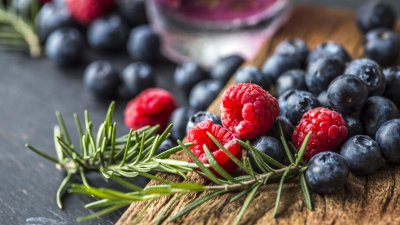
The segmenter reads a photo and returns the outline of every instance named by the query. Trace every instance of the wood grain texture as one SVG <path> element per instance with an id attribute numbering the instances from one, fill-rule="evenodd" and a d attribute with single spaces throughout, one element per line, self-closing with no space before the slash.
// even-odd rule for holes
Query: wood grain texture
<path id="1" fill-rule="evenodd" d="M 313 212 L 307 210 L 302 200 L 300 188 L 297 184 L 290 184 L 285 187 L 280 207 L 280 217 L 276 220 L 272 218 L 272 214 L 276 193 L 277 185 L 270 185 L 258 193 L 250 207 L 245 214 L 242 224 L 375 224 L 400 224 L 400 208 L 399 204 L 400 188 L 400 167 L 390 167 L 367 177 L 358 177 L 350 175 L 349 180 L 344 189 L 336 194 L 327 196 L 313 195 L 315 208 Z M 353 58 L 361 58 L 363 53 L 362 42 L 362 37 L 355 26 L 354 12 L 340 10 L 307 6 L 296 8 L 289 22 L 279 30 L 273 38 L 266 43 L 255 59 L 246 63 L 260 67 L 266 58 L 271 54 L 278 43 L 285 39 L 295 37 L 304 39 L 311 48 L 324 41 L 331 40 L 344 45 Z M 175 222 L 175 224 L 232 224 L 242 205 L 244 198 L 237 202 L 228 204 L 231 194 L 227 194 L 209 201 Z M 153 224 L 157 219 L 158 214 L 172 198 L 168 197 L 148 204 L 144 203 L 132 204 L 119 221 L 117 225 L 130 225 L 141 213 L 140 224 Z M 200 195 L 192 194 L 180 198 L 175 204 L 168 216 L 172 215 Z M 209 111 L 219 113 L 219 98 L 210 106 Z M 189 174 L 190 181 L 205 182 L 202 178 L 195 174 Z M 167 175 L 162 175 L 173 181 L 179 181 L 178 177 Z M 174 156 L 181 159 L 186 158 L 182 153 Z"/>

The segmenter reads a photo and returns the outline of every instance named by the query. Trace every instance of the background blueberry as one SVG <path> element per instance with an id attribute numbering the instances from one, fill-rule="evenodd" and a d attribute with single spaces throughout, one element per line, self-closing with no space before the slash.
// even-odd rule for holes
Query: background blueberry
<path id="1" fill-rule="evenodd" d="M 295 90 L 292 94 L 288 96 L 287 101 L 285 113 L 286 113 L 286 117 L 290 120 L 293 125 L 297 125 L 304 113 L 310 110 L 319 106 L 319 103 L 317 99 L 312 93 L 304 91 Z"/>
<path id="2" fill-rule="evenodd" d="M 363 126 L 363 125 L 360 120 L 358 115 L 354 114 L 352 115 L 342 115 L 343 118 L 346 124 L 347 130 L 348 131 L 347 138 L 348 139 L 356 135 L 361 135 L 364 133 Z"/>
<path id="3" fill-rule="evenodd" d="M 99 98 L 112 97 L 116 95 L 120 81 L 119 77 L 118 72 L 114 66 L 110 62 L 104 61 L 95 61 L 88 65 L 84 73 L 84 85 L 87 90 L 91 92 L 94 96 Z"/>
<path id="4" fill-rule="evenodd" d="M 196 84 L 192 89 L 190 93 L 189 100 L 189 105 L 196 110 L 205 110 L 213 101 L 216 98 L 223 87 L 223 83 L 218 80 L 208 79 L 209 80 L 204 80 Z"/>
<path id="5" fill-rule="evenodd" d="M 357 175 L 368 175 L 375 172 L 381 168 L 384 164 L 384 159 L 383 161 L 381 150 L 377 143 L 373 139 L 368 136 L 362 135 L 356 135 L 347 140 L 341 148 L 340 153 L 344 158 L 346 160 L 347 164 L 352 172 Z"/>
<path id="6" fill-rule="evenodd" d="M 393 101 L 396 105 L 398 107 L 400 107 L 400 93 L 399 89 L 400 85 L 400 66 L 398 66 L 394 67 L 388 68 L 384 70 L 384 74 L 386 82 L 386 88 L 384 94 L 384 96 L 388 98 Z"/>
<path id="7" fill-rule="evenodd" d="M 178 139 L 181 140 L 185 137 L 187 133 L 186 130 L 187 124 L 189 120 L 195 113 L 193 109 L 185 107 L 180 107 L 175 110 L 171 115 L 170 121 L 173 125 L 173 127 L 171 131 L 171 139 L 176 140 Z"/>
<path id="8" fill-rule="evenodd" d="M 203 80 L 207 79 L 208 75 L 206 71 L 198 64 L 194 62 L 189 62 L 181 65 L 176 68 L 174 75 L 174 81 L 176 86 L 182 90 L 186 94 L 184 95 L 189 95 L 190 91 L 193 87 L 194 85 Z"/>
<path id="9" fill-rule="evenodd" d="M 271 57 L 267 58 L 263 65 L 262 72 L 273 82 L 275 82 L 278 78 L 281 75 L 288 70 L 297 69 L 301 68 L 301 64 L 299 59 L 296 57 L 292 55 L 282 54 L 273 54 Z"/>
<path id="10" fill-rule="evenodd" d="M 49 37 L 47 41 L 45 46 L 45 50 L 47 57 L 60 66 L 68 66 L 77 64 L 81 62 L 85 54 L 85 46 L 84 41 L 79 31 L 73 28 L 61 28 L 61 29 L 54 31 Z"/>
<path id="11" fill-rule="evenodd" d="M 360 118 L 364 126 L 365 133 L 371 137 L 375 137 L 376 132 L 382 124 L 389 120 L 400 117 L 399 111 L 393 102 L 388 99 L 384 97 L 378 96 L 373 96 L 368 98 L 360 114 Z"/>
<path id="12" fill-rule="evenodd" d="M 368 97 L 368 88 L 366 84 L 361 80 L 357 77 L 352 75 L 342 75 L 333 80 L 329 87 L 327 92 L 328 94 L 329 103 L 333 109 L 341 113 L 345 114 L 349 114 L 359 112 L 362 108 L 365 102 Z"/>
<path id="13" fill-rule="evenodd" d="M 276 81 L 276 89 L 278 96 L 280 96 L 284 93 L 289 90 L 307 90 L 307 88 L 305 82 L 305 71 L 298 69 L 293 69 L 295 70 L 290 70 L 283 73 Z"/>
<path id="14" fill-rule="evenodd" d="M 308 167 L 305 174 L 307 183 L 311 190 L 316 193 L 325 194 L 329 194 L 338 191 L 343 188 L 347 180 L 349 170 L 346 162 L 341 155 L 333 152 L 321 152 L 312 157 L 308 163 Z"/>
<path id="15" fill-rule="evenodd" d="M 176 146 L 174 144 L 170 139 L 167 139 L 163 141 L 159 147 L 155 152 L 154 155 L 158 155 Z"/>
<path id="16" fill-rule="evenodd" d="M 210 120 L 214 123 L 212 124 L 217 124 L 222 125 L 222 123 L 220 117 L 216 116 L 216 115 L 209 112 L 204 111 L 200 111 L 190 117 L 187 123 L 186 129 L 186 133 L 190 131 L 194 126 L 203 121 L 208 120 Z"/>
<path id="17" fill-rule="evenodd" d="M 369 95 L 380 95 L 384 93 L 385 87 L 385 78 L 382 71 L 381 67 L 377 63 L 372 60 L 368 59 L 357 59 L 348 64 L 346 69 L 344 73 L 357 76 L 359 78 L 367 84 L 368 88 Z"/>
<path id="18" fill-rule="evenodd" d="M 396 20 L 396 13 L 392 6 L 386 4 L 381 1 L 374 0 L 370 0 L 360 7 L 357 13 L 357 24 L 360 30 L 365 33 L 373 29 L 378 28 L 384 27 L 389 28 L 393 28 Z"/>
<path id="19" fill-rule="evenodd" d="M 327 89 L 331 81 L 342 74 L 345 68 L 345 66 L 343 62 L 337 58 L 331 57 L 324 57 L 326 58 L 321 58 L 309 64 L 305 78 L 305 80 L 308 90 L 315 94 L 318 94 Z"/>
<path id="20" fill-rule="evenodd" d="M 258 150 L 258 151 L 266 154 L 281 163 L 284 163 L 285 157 L 286 159 L 286 154 L 280 141 L 277 139 L 273 137 L 265 136 L 261 136 L 251 142 L 252 146 Z M 254 158 L 252 153 L 250 151 L 246 151 L 250 161 L 250 163 L 252 167 L 256 172 L 261 173 L 262 171 L 258 165 L 257 164 Z"/>
<path id="21" fill-rule="evenodd" d="M 156 79 L 151 66 L 146 63 L 141 62 L 137 62 L 129 65 L 124 69 L 120 75 L 122 83 L 121 90 L 121 95 L 127 98 L 132 98 L 134 97 L 147 88 L 154 87 L 156 82 Z"/>
<path id="22" fill-rule="evenodd" d="M 244 58 L 238 55 L 229 55 L 231 56 L 224 57 L 218 60 L 215 65 L 211 68 L 210 74 L 211 78 L 221 81 L 222 83 L 226 83 L 236 71 L 244 62 Z"/>
<path id="23" fill-rule="evenodd" d="M 102 51 L 117 51 L 125 49 L 126 44 L 129 34 L 129 29 L 127 25 L 122 20 L 120 16 L 116 14 L 112 14 L 105 17 L 99 18 L 92 22 L 89 27 L 87 33 L 88 42 L 90 46 L 94 49 Z"/>
<path id="24" fill-rule="evenodd" d="M 119 13 L 122 17 L 128 24 L 129 26 L 133 27 L 141 25 L 146 24 L 148 23 L 147 18 L 145 5 L 145 1 L 143 0 L 118 0 L 116 1 L 117 7 L 117 9 Z"/>
<path id="25" fill-rule="evenodd" d="M 310 53 L 308 57 L 308 62 L 309 64 L 321 58 L 327 58 L 325 57 L 331 58 L 333 57 L 338 59 L 345 63 L 349 62 L 352 59 L 342 45 L 335 43 L 332 41 L 327 41 L 320 44 L 312 51 Z"/>
<path id="26" fill-rule="evenodd" d="M 320 93 L 317 98 L 320 105 L 320 106 L 325 108 L 332 109 L 332 107 L 329 102 L 328 93 L 327 91 L 324 91 Z"/>
<path id="27" fill-rule="evenodd" d="M 285 117 L 281 116 L 278 116 L 275 121 L 274 124 L 267 134 L 279 140 L 280 140 L 280 135 L 281 135 L 279 127 L 279 125 L 280 123 L 285 137 L 287 140 L 291 140 L 294 129 L 294 127 L 290 120 Z"/>
<path id="28" fill-rule="evenodd" d="M 295 90 L 289 90 L 283 93 L 283 94 L 279 96 L 278 100 L 279 108 L 279 114 L 282 116 L 286 117 L 287 103 L 287 99 L 288 101 L 289 96 L 293 94 Z"/>
<path id="29" fill-rule="evenodd" d="M 275 50 L 275 54 L 279 54 L 290 55 L 294 57 L 298 58 L 303 68 L 304 67 L 305 67 L 307 59 L 309 53 L 309 49 L 306 43 L 302 40 L 297 38 L 292 38 L 294 39 L 288 39 L 283 41 L 277 46 Z"/>
<path id="30" fill-rule="evenodd" d="M 388 121 L 381 126 L 377 131 L 375 139 L 382 151 L 382 153 L 386 160 L 393 163 L 400 163 L 400 147 L 399 149 L 400 143 L 400 119 L 394 119 Z"/>
<path id="31" fill-rule="evenodd" d="M 128 52 L 133 60 L 143 61 L 148 62 L 153 62 L 158 60 L 160 56 L 160 40 L 158 36 L 148 25 L 142 25 L 137 27 L 133 28 L 130 34 L 128 42 L 127 47 Z"/>
<path id="32" fill-rule="evenodd" d="M 400 36 L 393 31 L 386 28 L 380 28 L 378 29 L 372 30 L 366 34 L 365 52 L 365 55 L 369 58 L 375 61 L 382 66 L 390 65 L 396 62 L 399 57 L 400 49 Z"/>
<path id="33" fill-rule="evenodd" d="M 246 66 L 237 70 L 234 76 L 234 82 L 237 83 L 249 83 L 256 84 L 260 86 L 265 90 L 269 90 L 271 85 L 271 84 L 268 78 L 257 68 L 253 66 Z"/>

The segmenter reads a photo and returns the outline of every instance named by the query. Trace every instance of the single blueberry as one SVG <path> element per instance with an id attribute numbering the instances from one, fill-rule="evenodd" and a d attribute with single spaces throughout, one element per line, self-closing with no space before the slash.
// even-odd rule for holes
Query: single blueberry
<path id="1" fill-rule="evenodd" d="M 146 12 L 145 1 L 131 0 L 117 0 L 116 2 L 117 6 L 117 10 L 124 20 L 127 22 L 129 26 L 133 27 L 145 24 L 149 23 L 148 22 Z"/>
<path id="2" fill-rule="evenodd" d="M 393 28 L 395 24 L 396 18 L 396 13 L 393 7 L 381 1 L 374 0 L 370 0 L 364 4 L 360 7 L 357 13 L 357 24 L 359 28 L 362 32 L 366 33 L 371 30 L 384 27 L 387 28 Z"/>
<path id="3" fill-rule="evenodd" d="M 328 93 L 327 91 L 324 91 L 320 93 L 317 98 L 320 105 L 320 106 L 325 108 L 332 109 L 332 107 L 329 102 Z"/>
<path id="4" fill-rule="evenodd" d="M 284 93 L 289 90 L 307 90 L 307 88 L 305 82 L 305 71 L 297 69 L 293 69 L 295 70 L 290 70 L 283 73 L 276 81 L 276 89 L 278 96 L 280 96 Z"/>
<path id="5" fill-rule="evenodd" d="M 287 105 L 287 101 L 290 95 L 291 95 L 296 91 L 294 90 L 289 90 L 283 93 L 283 94 L 279 96 L 278 100 L 279 108 L 279 113 L 280 115 L 285 117 L 286 115 Z"/>
<path id="6" fill-rule="evenodd" d="M 251 142 L 252 146 L 257 150 L 269 156 L 277 161 L 283 164 L 286 157 L 286 154 L 284 149 L 280 141 L 277 139 L 273 137 L 265 136 L 261 136 Z M 250 151 L 247 151 L 247 156 L 249 157 L 250 163 L 252 167 L 256 172 L 261 173 L 263 173 L 261 169 L 258 165 L 253 155 Z"/>
<path id="7" fill-rule="evenodd" d="M 304 91 L 295 90 L 292 94 L 288 96 L 286 104 L 286 109 L 284 110 L 286 114 L 286 117 L 290 120 L 292 124 L 297 125 L 297 124 L 300 120 L 302 118 L 303 114 L 310 110 L 319 106 L 319 103 L 317 99 L 312 93 Z"/>
<path id="8" fill-rule="evenodd" d="M 375 61 L 382 66 L 390 65 L 396 62 L 399 57 L 400 51 L 400 36 L 393 31 L 386 28 L 381 28 L 372 30 L 366 34 L 365 39 L 366 39 L 365 44 L 365 55 L 369 58 Z"/>
<path id="9" fill-rule="evenodd" d="M 294 39 L 289 39 L 285 40 L 278 45 L 275 50 L 275 54 L 279 54 L 290 55 L 294 57 L 298 58 L 303 68 L 304 67 L 305 67 L 307 59 L 309 53 L 309 49 L 306 43 L 302 40 L 297 38 L 292 38 Z"/>
<path id="10" fill-rule="evenodd" d="M 122 83 L 121 90 L 121 95 L 127 98 L 132 98 L 134 97 L 147 88 L 154 87 L 156 82 L 156 79 L 151 66 L 146 63 L 140 62 L 136 62 L 129 65 L 124 69 L 120 75 Z"/>
<path id="11" fill-rule="evenodd" d="M 384 161 L 381 150 L 377 143 L 370 137 L 365 135 L 356 135 L 347 140 L 341 148 L 340 153 L 344 158 L 346 160 L 347 164 L 352 172 L 357 175 L 368 175 L 373 173 L 380 169 L 384 165 Z"/>
<path id="12" fill-rule="evenodd" d="M 91 23 L 88 29 L 87 34 L 88 42 L 90 46 L 94 49 L 101 51 L 119 51 L 124 49 L 129 35 L 129 30 L 128 26 L 124 23 L 119 15 L 115 14 L 111 14 L 106 17 L 102 17 L 97 19 Z"/>
<path id="13" fill-rule="evenodd" d="M 208 79 L 209 80 L 204 80 L 196 84 L 192 89 L 189 96 L 189 105 L 193 108 L 197 110 L 205 110 L 214 100 L 216 98 L 223 87 L 223 83 L 218 80 Z"/>
<path id="14" fill-rule="evenodd" d="M 158 155 L 176 146 L 174 144 L 170 139 L 167 139 L 163 141 L 159 147 L 155 152 L 154 155 Z"/>
<path id="15" fill-rule="evenodd" d="M 382 153 L 385 159 L 390 162 L 398 164 L 400 163 L 400 147 L 399 149 L 400 143 L 400 119 L 394 119 L 388 121 L 381 126 L 377 131 L 375 139 L 382 151 Z"/>
<path id="16" fill-rule="evenodd" d="M 45 50 L 47 57 L 61 67 L 75 65 L 79 63 L 83 60 L 85 53 L 85 45 L 82 36 L 79 31 L 73 28 L 62 28 L 57 30 L 50 34 L 47 41 L 45 46 Z"/>
<path id="17" fill-rule="evenodd" d="M 187 123 L 186 129 L 186 133 L 187 133 L 195 126 L 199 123 L 204 121 L 206 120 L 210 120 L 214 123 L 212 124 L 217 124 L 222 125 L 222 123 L 220 117 L 216 116 L 216 115 L 209 112 L 204 111 L 200 111 L 190 117 Z"/>
<path id="18" fill-rule="evenodd" d="M 116 95 L 120 82 L 118 71 L 116 69 L 110 62 L 104 61 L 95 61 L 88 65 L 84 73 L 84 85 L 86 89 L 92 93 L 95 97 L 100 98 L 108 98 L 116 96 Z"/>
<path id="19" fill-rule="evenodd" d="M 361 112 L 360 117 L 365 129 L 365 133 L 371 137 L 375 137 L 376 132 L 382 124 L 389 120 L 400 117 L 400 114 L 395 104 L 387 98 L 379 96 L 373 96 L 368 98 Z"/>
<path id="20" fill-rule="evenodd" d="M 189 120 L 195 113 L 193 109 L 185 107 L 182 107 L 178 108 L 171 114 L 170 121 L 173 125 L 173 127 L 171 131 L 171 137 L 173 140 L 177 140 L 177 139 L 181 140 L 185 137 L 187 133 L 186 130 L 187 124 Z"/>
<path id="21" fill-rule="evenodd" d="M 215 65 L 211 68 L 210 75 L 212 79 L 215 79 L 220 81 L 224 83 L 226 83 L 236 71 L 243 63 L 244 61 L 243 57 L 242 57 L 238 55 L 229 55 L 231 56 L 224 57 L 218 60 Z"/>
<path id="22" fill-rule="evenodd" d="M 305 80 L 308 90 L 315 94 L 318 94 L 327 89 L 332 80 L 341 75 L 342 75 L 345 68 L 345 66 L 343 62 L 337 58 L 331 57 L 325 57 L 312 62 L 309 66 L 306 73 Z"/>
<path id="23" fill-rule="evenodd" d="M 275 82 L 278 78 L 280 76 L 285 72 L 294 69 L 299 69 L 301 68 L 301 64 L 299 59 L 298 58 L 291 55 L 283 54 L 273 54 L 271 57 L 267 58 L 263 65 L 262 72 L 273 82 Z"/>
<path id="24" fill-rule="evenodd" d="M 335 111 L 345 114 L 357 113 L 361 110 L 364 104 L 368 97 L 368 88 L 366 84 L 362 80 L 355 76 L 351 75 L 342 75 L 333 80 L 329 87 L 327 92 L 328 96 L 329 103 Z"/>
<path id="25" fill-rule="evenodd" d="M 347 130 L 348 131 L 347 138 L 348 139 L 354 136 L 364 134 L 363 124 L 361 122 L 359 118 L 359 115 L 355 114 L 351 114 L 353 115 L 342 115 L 343 118 L 346 124 Z"/>
<path id="26" fill-rule="evenodd" d="M 280 140 L 281 133 L 280 131 L 279 124 L 281 125 L 283 133 L 286 139 L 287 140 L 291 140 L 294 129 L 294 127 L 290 120 L 285 117 L 281 116 L 278 116 L 275 121 L 274 124 L 271 129 L 267 134 L 279 140 Z"/>
<path id="27" fill-rule="evenodd" d="M 263 88 L 265 90 L 269 90 L 271 85 L 270 80 L 257 68 L 253 66 L 246 66 L 237 70 L 234 76 L 234 82 L 237 83 L 249 83 L 256 84 Z"/>
<path id="28" fill-rule="evenodd" d="M 400 93 L 399 89 L 400 85 L 400 66 L 398 66 L 394 67 L 388 68 L 383 71 L 384 73 L 385 78 L 386 82 L 386 88 L 384 94 L 384 96 L 388 98 L 393 101 L 396 105 L 398 107 L 400 107 Z"/>
<path id="29" fill-rule="evenodd" d="M 184 95 L 189 95 L 191 89 L 198 83 L 203 80 L 207 79 L 208 75 L 206 71 L 198 64 L 193 62 L 189 62 L 181 65 L 176 68 L 174 75 L 174 81 L 176 86 L 182 90 L 186 94 Z"/>
<path id="30" fill-rule="evenodd" d="M 308 57 L 308 64 L 309 64 L 321 58 L 336 58 L 340 60 L 345 64 L 351 60 L 351 58 L 343 46 L 339 44 L 335 43 L 331 41 L 327 41 L 320 44 L 312 51 L 310 53 Z"/>
<path id="31" fill-rule="evenodd" d="M 346 162 L 342 156 L 334 152 L 320 152 L 312 157 L 308 163 L 308 167 L 305 174 L 306 180 L 308 185 L 313 192 L 323 194 L 330 194 L 338 191 L 343 188 L 347 180 L 349 172 L 349 168 Z"/>
<path id="32" fill-rule="evenodd" d="M 369 95 L 382 95 L 385 89 L 385 78 L 383 72 L 381 68 L 377 63 L 372 60 L 368 59 L 357 59 L 348 64 L 346 69 L 344 73 L 357 76 L 359 78 L 367 84 L 368 88 Z"/>
<path id="33" fill-rule="evenodd" d="M 145 25 L 141 25 L 132 29 L 130 33 L 128 42 L 127 47 L 128 52 L 133 60 L 148 62 L 153 62 L 158 60 L 160 56 L 160 38 L 149 26 Z"/>

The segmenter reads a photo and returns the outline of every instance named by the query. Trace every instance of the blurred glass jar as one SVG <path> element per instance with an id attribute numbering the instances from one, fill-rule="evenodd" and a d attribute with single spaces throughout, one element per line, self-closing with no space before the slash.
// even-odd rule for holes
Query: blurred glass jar
<path id="1" fill-rule="evenodd" d="M 161 36 L 163 43 L 163 50 L 164 55 L 174 62 L 179 63 L 190 61 L 195 61 L 207 66 L 214 64 L 218 58 L 232 54 L 238 54 L 248 59 L 254 56 L 264 41 L 272 35 L 288 17 L 289 13 L 289 0 L 147 0 L 147 6 L 152 26 Z"/>

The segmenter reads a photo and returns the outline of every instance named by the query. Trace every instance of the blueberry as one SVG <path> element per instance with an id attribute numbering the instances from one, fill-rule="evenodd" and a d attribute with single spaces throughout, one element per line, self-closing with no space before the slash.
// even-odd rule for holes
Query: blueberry
<path id="1" fill-rule="evenodd" d="M 351 115 L 342 115 L 343 118 L 346 124 L 347 129 L 348 133 L 347 137 L 350 138 L 356 135 L 360 135 L 364 134 L 363 125 L 360 120 L 358 115 L 357 114 L 353 114 Z"/>
<path id="2" fill-rule="evenodd" d="M 170 139 L 167 139 L 163 141 L 159 147 L 155 152 L 154 155 L 158 155 L 176 146 L 174 144 Z"/>
<path id="3" fill-rule="evenodd" d="M 77 64 L 81 62 L 84 56 L 84 52 L 85 46 L 84 41 L 79 31 L 73 28 L 61 28 L 61 29 L 54 31 L 49 37 L 47 41 L 45 47 L 46 56 L 60 66 L 68 66 Z"/>
<path id="4" fill-rule="evenodd" d="M 286 115 L 287 103 L 287 99 L 288 101 L 289 96 L 293 94 L 295 90 L 289 90 L 283 93 L 283 94 L 279 96 L 278 100 L 279 108 L 279 113 L 280 115 L 285 117 Z"/>
<path id="5" fill-rule="evenodd" d="M 110 62 L 104 61 L 95 61 L 88 65 L 84 73 L 84 85 L 86 89 L 92 93 L 95 97 L 102 98 L 106 98 L 113 97 L 116 95 L 120 81 L 119 77 L 118 72 L 114 66 Z"/>
<path id="6" fill-rule="evenodd" d="M 38 35 L 42 43 L 44 43 L 50 34 L 56 30 L 63 27 L 67 27 L 74 26 L 75 24 L 69 11 L 65 6 L 61 6 L 55 3 L 51 2 L 42 6 L 36 17 L 35 24 Z"/>
<path id="7" fill-rule="evenodd" d="M 386 88 L 384 94 L 384 96 L 388 98 L 393 101 L 396 105 L 398 107 L 400 107 L 400 93 L 399 89 L 400 85 L 400 66 L 396 66 L 398 67 L 393 67 L 385 69 L 384 72 L 386 83 Z"/>
<path id="8" fill-rule="evenodd" d="M 378 130 L 375 139 L 382 151 L 383 156 L 387 161 L 398 164 L 400 163 L 400 147 L 399 149 L 400 143 L 400 119 L 395 119 L 385 122 Z"/>
<path id="9" fill-rule="evenodd" d="M 218 60 L 211 70 L 210 73 L 211 78 L 218 80 L 224 83 L 226 83 L 230 78 L 242 64 L 243 64 L 244 60 L 241 56 L 237 55 L 229 55 L 231 56 L 224 57 Z"/>
<path id="10" fill-rule="evenodd" d="M 262 70 L 263 73 L 273 82 L 275 82 L 278 78 L 280 76 L 285 72 L 293 69 L 297 69 L 301 68 L 301 64 L 299 59 L 291 55 L 285 54 L 273 54 L 271 57 L 267 58 L 267 59 L 264 63 Z"/>
<path id="11" fill-rule="evenodd" d="M 213 101 L 216 98 L 223 87 L 223 83 L 217 80 L 209 79 L 208 80 L 204 80 L 196 84 L 192 89 L 189 96 L 189 105 L 193 108 L 197 110 L 205 110 Z"/>
<path id="12" fill-rule="evenodd" d="M 400 114 L 395 104 L 387 98 L 379 96 L 373 96 L 368 98 L 360 114 L 360 118 L 364 126 L 365 131 L 367 135 L 371 137 L 375 137 L 376 132 L 382 124 L 389 120 L 400 117 Z"/>
<path id="13" fill-rule="evenodd" d="M 287 100 L 286 111 L 285 109 L 286 115 L 286 117 L 290 120 L 292 124 L 296 125 L 300 120 L 305 112 L 309 111 L 310 110 L 319 106 L 318 100 L 317 99 L 312 93 L 304 91 L 295 90 L 292 94 L 288 96 Z"/>
<path id="14" fill-rule="evenodd" d="M 128 52 L 133 60 L 143 61 L 148 62 L 153 62 L 158 60 L 160 56 L 160 40 L 158 35 L 148 26 L 144 25 L 135 28 L 131 31 L 128 42 L 127 47 Z"/>
<path id="15" fill-rule="evenodd" d="M 206 71 L 198 64 L 193 62 L 189 62 L 181 65 L 176 68 L 174 75 L 174 81 L 176 86 L 182 90 L 183 90 L 186 95 L 189 95 L 190 91 L 193 87 L 195 85 L 199 82 L 203 80 L 207 79 L 208 75 Z"/>
<path id="16" fill-rule="evenodd" d="M 173 125 L 173 127 L 171 131 L 171 137 L 173 140 L 177 140 L 177 139 L 181 140 L 185 137 L 187 132 L 186 131 L 187 124 L 189 120 L 195 113 L 194 109 L 183 107 L 179 107 L 181 108 L 178 108 L 171 114 L 170 121 Z"/>
<path id="17" fill-rule="evenodd" d="M 368 88 L 369 95 L 380 95 L 384 93 L 385 87 L 385 78 L 382 71 L 381 67 L 377 63 L 372 60 L 368 59 L 357 59 L 348 64 L 346 69 L 344 73 L 357 76 L 367 84 Z"/>
<path id="18" fill-rule="evenodd" d="M 324 91 L 320 93 L 317 98 L 320 105 L 322 107 L 326 108 L 331 109 L 332 107 L 329 102 L 328 93 L 327 91 Z"/>
<path id="19" fill-rule="evenodd" d="M 313 51 L 311 51 L 308 57 L 308 62 L 309 64 L 321 58 L 333 58 L 331 57 L 337 58 L 343 62 L 344 63 L 348 63 L 351 59 L 351 58 L 343 46 L 339 44 L 335 43 L 331 41 L 327 41 L 318 45 Z"/>
<path id="20" fill-rule="evenodd" d="M 252 146 L 260 152 L 264 153 L 277 161 L 283 164 L 286 157 L 286 154 L 282 145 L 280 141 L 277 139 L 273 137 L 265 136 L 261 136 L 251 142 Z M 250 163 L 252 167 L 256 172 L 261 173 L 262 173 L 262 171 L 258 165 L 251 152 L 247 150 L 247 156 L 249 157 Z"/>
<path id="21" fill-rule="evenodd" d="M 145 5 L 145 1 L 131 0 L 118 0 L 116 1 L 117 5 L 117 9 L 119 13 L 122 17 L 129 25 L 129 26 L 133 27 L 141 25 L 146 24 L 148 23 L 147 18 Z"/>
<path id="22" fill-rule="evenodd" d="M 349 173 L 349 169 L 344 158 L 340 155 L 334 152 L 320 152 L 311 158 L 308 163 L 308 167 L 305 174 L 306 180 L 308 185 L 312 191 L 317 193 L 324 194 L 329 194 L 338 191 L 343 188 L 346 182 Z"/>
<path id="23" fill-rule="evenodd" d="M 368 88 L 366 84 L 361 80 L 357 77 L 352 75 L 342 75 L 333 80 L 329 87 L 327 92 L 328 94 L 329 103 L 335 111 L 345 114 L 349 114 L 359 112 L 362 108 L 365 102 L 368 97 Z"/>
<path id="24" fill-rule="evenodd" d="M 359 28 L 362 32 L 366 33 L 371 30 L 384 27 L 387 28 L 393 28 L 395 24 L 396 18 L 396 13 L 393 7 L 380 1 L 373 0 L 369 1 L 360 7 L 357 13 L 357 24 Z"/>
<path id="25" fill-rule="evenodd" d="M 289 90 L 307 90 L 307 88 L 305 82 L 305 73 L 303 70 L 295 69 L 294 70 L 290 70 L 283 73 L 276 81 L 276 89 L 278 96 L 280 96 L 284 93 Z"/>
<path id="26" fill-rule="evenodd" d="M 281 116 L 278 116 L 275 121 L 274 124 L 269 132 L 267 133 L 268 135 L 278 139 L 279 140 L 280 140 L 281 132 L 280 134 L 279 124 L 281 125 L 284 135 L 287 140 L 291 140 L 294 129 L 294 127 L 290 120 L 285 117 Z"/>
<path id="27" fill-rule="evenodd" d="M 195 126 L 199 123 L 206 120 L 210 120 L 214 123 L 212 124 L 217 124 L 222 125 L 222 123 L 220 117 L 216 116 L 216 115 L 209 112 L 204 111 L 200 111 L 190 117 L 187 123 L 186 129 L 186 133 L 188 132 Z"/>
<path id="28" fill-rule="evenodd" d="M 121 93 L 124 97 L 128 98 L 132 98 L 134 97 L 147 88 L 154 87 L 156 82 L 156 79 L 152 69 L 147 63 L 137 62 L 129 65 L 124 69 L 120 75 L 122 83 L 121 89 Z"/>
<path id="29" fill-rule="evenodd" d="M 375 61 L 381 65 L 384 66 L 392 64 L 396 62 L 399 56 L 400 50 L 400 36 L 393 31 L 386 28 L 381 28 L 372 30 L 367 33 L 365 39 L 366 39 L 365 48 L 365 55 L 369 58 Z"/>
<path id="30" fill-rule="evenodd" d="M 88 42 L 91 47 L 97 50 L 102 51 L 119 51 L 124 49 L 129 35 L 129 30 L 128 26 L 124 23 L 119 15 L 115 14 L 111 14 L 111 15 L 97 19 L 91 23 L 88 29 L 87 34 Z"/>
<path id="31" fill-rule="evenodd" d="M 236 72 L 234 76 L 234 82 L 237 83 L 251 83 L 256 84 L 262 87 L 263 89 L 268 90 L 270 89 L 271 84 L 268 78 L 257 68 L 253 66 L 246 66 L 241 68 L 237 71 Z"/>
<path id="32" fill-rule="evenodd" d="M 303 67 L 305 66 L 309 52 L 309 49 L 307 45 L 303 40 L 295 38 L 291 39 L 288 39 L 282 42 L 277 46 L 275 50 L 275 54 L 279 54 L 290 55 L 299 59 L 300 62 Z"/>
<path id="33" fill-rule="evenodd" d="M 356 135 L 347 140 L 341 148 L 340 153 L 343 156 L 352 172 L 357 175 L 368 175 L 373 173 L 380 169 L 384 164 L 381 150 L 377 143 L 370 137 L 365 135 Z"/>
<path id="34" fill-rule="evenodd" d="M 342 74 L 345 68 L 345 66 L 343 62 L 337 58 L 331 57 L 325 57 L 312 62 L 309 66 L 305 77 L 305 81 L 308 88 L 313 94 L 318 94 L 327 89 L 331 81 Z"/>

